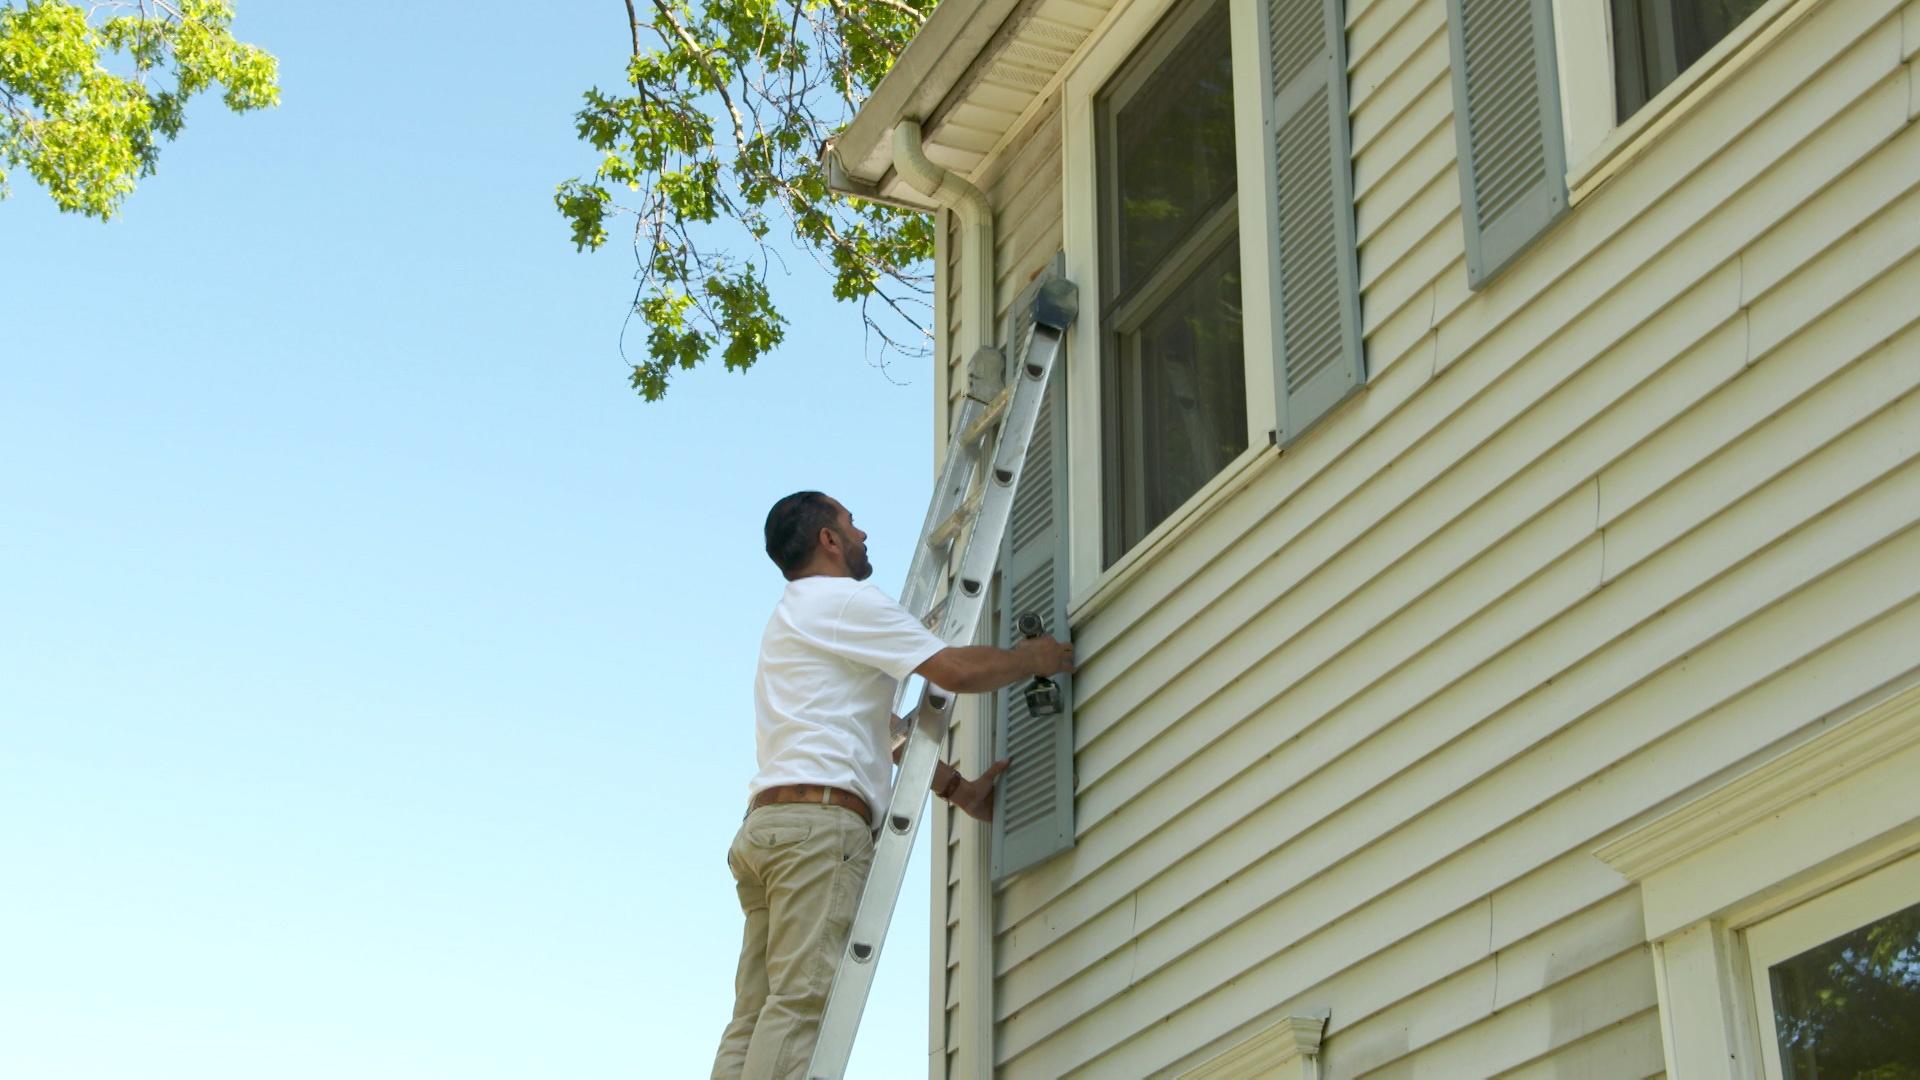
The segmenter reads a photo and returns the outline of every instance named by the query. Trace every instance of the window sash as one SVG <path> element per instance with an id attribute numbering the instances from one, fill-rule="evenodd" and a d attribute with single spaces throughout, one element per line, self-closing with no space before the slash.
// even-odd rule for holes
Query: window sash
<path id="1" fill-rule="evenodd" d="M 1770 970 L 1777 964 L 1899 911 L 1920 900 L 1920 853 L 1916 853 L 1807 901 L 1749 928 L 1744 934 L 1763 1067 L 1768 1080 L 1784 1080 Z"/>
<path id="2" fill-rule="evenodd" d="M 1170 11 L 1094 96 L 1095 178 L 1098 193 L 1097 226 L 1100 274 L 1100 319 L 1101 565 L 1111 567 L 1158 524 L 1147 520 L 1150 501 L 1146 472 L 1155 462 L 1142 460 L 1148 451 L 1142 351 L 1142 330 L 1238 238 L 1238 178 L 1232 176 L 1210 205 L 1200 208 L 1196 225 L 1139 280 L 1119 286 L 1125 253 L 1121 246 L 1121 140 L 1117 122 L 1126 108 L 1165 71 L 1178 50 L 1205 20 L 1227 15 L 1228 0 L 1192 0 Z M 1244 406 L 1235 418 L 1243 441 L 1249 440 Z M 1243 379 L 1246 354 L 1243 335 L 1240 361 Z M 1234 155 L 1240 153 L 1236 129 Z"/>
<path id="3" fill-rule="evenodd" d="M 1623 123 L 1763 5 L 1763 0 L 1729 0 L 1725 10 L 1713 10 L 1708 0 L 1611 0 L 1616 120 Z"/>

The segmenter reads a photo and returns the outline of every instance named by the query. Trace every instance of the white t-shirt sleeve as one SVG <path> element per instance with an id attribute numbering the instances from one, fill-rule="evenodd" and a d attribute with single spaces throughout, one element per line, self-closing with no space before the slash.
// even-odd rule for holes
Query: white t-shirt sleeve
<path id="1" fill-rule="evenodd" d="M 947 647 L 947 643 L 928 630 L 901 605 L 873 585 L 864 585 L 848 596 L 839 616 L 825 636 L 827 648 L 842 658 L 879 669 L 895 679 L 904 679 L 929 658 Z"/>

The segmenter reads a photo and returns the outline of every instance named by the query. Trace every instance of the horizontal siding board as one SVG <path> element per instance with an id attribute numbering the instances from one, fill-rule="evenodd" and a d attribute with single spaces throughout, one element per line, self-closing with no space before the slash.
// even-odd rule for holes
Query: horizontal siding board
<path id="1" fill-rule="evenodd" d="M 1453 180 L 1453 136 L 1444 123 L 1429 130 L 1421 141 L 1410 147 L 1357 202 L 1356 212 L 1362 248 L 1375 244 L 1383 229 L 1393 228 L 1416 239 L 1446 216 L 1446 209 L 1459 210 L 1458 190 L 1448 199 L 1436 200 L 1442 209 L 1435 210 L 1436 198 L 1431 193 L 1436 183 Z M 1397 219 L 1408 216 L 1419 218 L 1418 222 L 1403 222 Z M 1377 272 L 1364 280 L 1369 284 Z M 1404 242 L 1397 247 L 1411 246 Z"/>
<path id="2" fill-rule="evenodd" d="M 1484 898 L 1445 915 L 1397 941 L 1378 941 L 1370 955 L 1353 955 L 1346 949 L 1351 943 L 1332 935 L 1313 937 L 1294 946 L 1280 962 L 1289 968 L 1290 997 L 1272 1005 L 1267 1012 L 1205 1044 L 1172 1067 L 1175 1074 L 1214 1056 L 1282 1017 L 1331 1010 L 1328 1030 L 1335 1035 L 1429 987 L 1484 963 L 1487 958 L 1488 905 Z M 1315 980 L 1315 973 L 1332 972 Z"/>
<path id="3" fill-rule="evenodd" d="M 1847 367 L 1883 348 L 1898 352 L 1915 349 L 1914 326 L 1920 315 L 1905 299 L 1920 294 L 1920 263 L 1913 263 L 1894 273 L 1818 324 L 1818 330 L 1753 366 L 1738 379 L 1612 464 L 1600 474 L 1601 503 L 1600 522 L 1603 527 L 1681 478 L 1733 438 L 1761 424 Z"/>
<path id="4" fill-rule="evenodd" d="M 1794 275 L 1752 303 L 1752 355 L 1759 359 L 1861 289 L 1869 287 L 1920 250 L 1920 189 L 1915 189 L 1852 234 L 1846 242 L 1826 250 Z"/>
<path id="5" fill-rule="evenodd" d="M 1422 364 L 1430 373 L 1438 337 L 1431 330 L 1431 286 L 1424 294 L 1413 296 L 1396 312 L 1373 328 L 1366 340 L 1372 376 L 1377 379 L 1387 370 L 1405 360 Z"/>
<path id="6" fill-rule="evenodd" d="M 1649 675 L 1672 657 L 1684 655 L 1697 638 L 1763 609 L 1780 588 L 1827 569 L 1824 562 L 1911 520 L 1911 508 L 1920 504 L 1920 469 L 1907 469 L 1903 475 L 1873 487 L 1832 514 L 1766 551 L 1768 557 L 1744 564 L 1708 589 L 1719 604 L 1683 604 L 1674 598 L 1649 621 L 1635 621 L 1622 633 L 1613 663 L 1544 670 L 1557 680 L 1531 697 L 1511 722 L 1523 729 L 1554 714 L 1548 707 L 1565 698 L 1566 723 L 1609 701 L 1608 694 L 1621 692 L 1618 669 Z M 1486 778 L 1474 768 L 1501 767 L 1513 751 L 1532 743 L 1511 741 L 1478 748 L 1497 756 L 1482 760 L 1471 756 L 1486 738 L 1476 728 L 1465 743 L 1449 743 L 1421 758 L 1413 771 L 1340 812 L 1371 814 L 1383 824 L 1363 829 L 1351 820 L 1342 827 L 1322 826 L 1302 839 L 1328 852 L 1324 858 L 1308 851 L 1305 864 L 1282 866 L 1272 855 L 1235 875 L 1230 882 L 1203 895 L 1178 897 L 1178 907 L 1167 904 L 1164 914 L 1182 919 L 1163 928 L 1150 891 L 1143 894 L 1140 916 L 1141 972 L 1184 955 L 1192 934 L 1220 921 L 1229 926 L 1255 903 L 1320 869 L 1346 845 L 1376 837 L 1404 846 L 1404 835 L 1434 831 L 1438 819 L 1456 816 L 1432 814 L 1413 823 L 1397 820 L 1411 808 L 1427 807 L 1457 793 L 1469 801 L 1513 799 L 1523 790 L 1539 788 L 1550 771 L 1482 789 L 1470 786 Z M 1743 551 L 1731 530 L 1704 531 L 1690 541 L 1710 558 Z M 1602 606 L 1619 591 L 1598 592 L 1586 608 Z M 1511 806 L 1476 819 L 1481 822 L 1507 820 Z M 1450 774 L 1445 765 L 1464 756 L 1466 775 Z M 1900 587 L 1891 584 L 1887 591 L 1897 602 Z M 1189 889 L 1172 876 L 1159 879 Z M 1864 614 L 1880 608 L 1870 603 L 1859 610 Z M 1659 597 L 1636 597 L 1642 605 Z M 1431 788 L 1411 780 L 1423 776 Z"/>
<path id="7" fill-rule="evenodd" d="M 1809 518 L 1920 454 L 1920 352 L 1920 338 L 1907 349 L 1884 349 L 1769 421 L 1606 529 L 1605 576 L 1611 580 L 1694 529 L 1723 514 L 1732 528 L 1755 515 L 1779 512 L 1783 504 Z M 1744 497 L 1766 484 L 1771 486 L 1767 499 L 1748 502 Z"/>
<path id="8" fill-rule="evenodd" d="M 1531 1060 L 1570 1040 L 1600 1031 L 1647 1012 L 1656 1005 L 1651 968 L 1638 949 L 1578 974 L 1512 1008 L 1494 1013 L 1480 1023 L 1401 1058 L 1367 1068 L 1365 1075 L 1387 1080 L 1421 1077 L 1488 1076 Z M 1323 1074 L 1329 1080 L 1361 1075 L 1347 1071 L 1335 1046 L 1328 1046 Z"/>
<path id="9" fill-rule="evenodd" d="M 1349 67 L 1353 98 L 1356 104 L 1372 96 L 1383 84 L 1415 66 L 1415 59 L 1437 34 L 1444 40 L 1445 30 L 1444 14 L 1438 4 L 1411 4 L 1405 6 L 1403 15 L 1392 23 L 1381 36 L 1358 42 L 1349 39 Z"/>
<path id="10" fill-rule="evenodd" d="M 1579 1040 L 1554 1046 L 1551 1050 L 1516 1068 L 1498 1074 L 1498 1080 L 1631 1080 L 1662 1075 L 1664 1070 L 1664 1051 L 1657 1009 L 1648 1009 Z"/>
<path id="11" fill-rule="evenodd" d="M 1423 186 L 1402 191 L 1395 184 L 1384 185 L 1376 191 L 1378 198 L 1371 203 L 1363 202 L 1359 208 L 1364 218 L 1361 228 L 1362 283 L 1369 288 L 1387 271 L 1397 266 L 1403 258 L 1437 227 L 1457 222 L 1459 210 L 1458 192 L 1447 193 L 1446 186 L 1451 177 L 1443 155 L 1438 161 L 1444 166 L 1427 171 L 1409 168 L 1405 175 L 1415 182 L 1424 179 Z M 1432 273 L 1416 286 L 1416 291 L 1431 285 Z"/>
<path id="12" fill-rule="evenodd" d="M 1910 125 L 1742 252 L 1743 302 L 1749 304 L 1791 276 L 1812 254 L 1826 251 L 1839 240 L 1861 227 L 1893 202 L 1920 186 L 1920 126 Z"/>
<path id="13" fill-rule="evenodd" d="M 1425 4 L 1425 0 L 1352 0 L 1346 6 L 1347 29 L 1351 57 L 1362 57 L 1372 52 L 1382 40 Z"/>
<path id="14" fill-rule="evenodd" d="M 1440 21 L 1438 32 L 1430 36 L 1399 69 L 1390 73 L 1375 87 L 1358 86 L 1350 109 L 1353 125 L 1353 144 L 1357 158 L 1378 157 L 1377 148 L 1386 141 L 1383 136 L 1410 114 L 1425 112 L 1433 107 L 1431 99 L 1435 94 L 1450 95 L 1447 79 L 1450 63 L 1444 23 Z"/>
<path id="15" fill-rule="evenodd" d="M 1496 970 L 1492 1008 L 1497 1011 L 1517 1005 L 1561 981 L 1568 973 L 1596 966 L 1622 953 L 1645 951 L 1643 914 L 1637 890 L 1623 889 L 1595 906 L 1562 919 L 1537 933 L 1495 952 Z M 1650 956 L 1642 958 L 1650 966 Z"/>
<path id="16" fill-rule="evenodd" d="M 1408 305 L 1430 297 L 1434 281 L 1445 277 L 1461 266 L 1464 256 L 1459 237 L 1460 221 L 1455 213 L 1432 228 L 1411 247 L 1406 255 L 1384 270 L 1363 294 L 1363 303 L 1367 305 L 1367 320 L 1364 331 L 1370 334 Z M 1428 311 L 1430 326 L 1434 323 L 1434 308 L 1429 300 Z"/>
<path id="17" fill-rule="evenodd" d="M 1517 945 L 1489 954 L 1484 940 L 1477 962 L 1482 966 L 1469 985 L 1481 992 L 1443 1006 L 1436 998 L 1457 992 L 1461 987 L 1442 987 L 1437 979 L 1408 984 L 1413 988 L 1392 1008 L 1338 1022 L 1329 1024 L 1325 1056 L 1331 1073 L 1356 1076 L 1405 1059 L 1408 1055 L 1566 981 L 1638 951 L 1648 973 L 1647 994 L 1651 996 L 1651 963 L 1644 955 L 1639 923 L 1640 909 L 1632 894 L 1622 890 L 1599 905 L 1575 912 L 1556 907 L 1550 928 Z M 1524 993 L 1511 992 L 1516 983 L 1524 984 Z"/>

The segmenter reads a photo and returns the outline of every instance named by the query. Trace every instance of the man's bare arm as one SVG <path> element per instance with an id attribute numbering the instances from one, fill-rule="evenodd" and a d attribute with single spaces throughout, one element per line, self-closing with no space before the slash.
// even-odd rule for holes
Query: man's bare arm
<path id="1" fill-rule="evenodd" d="M 1023 679 L 1072 671 L 1072 646 L 1046 635 L 1022 641 L 1010 650 L 987 645 L 951 646 L 940 651 L 916 668 L 915 672 L 937 686 L 958 693 L 988 692 L 1014 683 Z"/>
<path id="2" fill-rule="evenodd" d="M 999 777 L 1010 765 L 1010 759 L 1003 759 L 995 762 L 977 778 L 969 779 L 945 761 L 936 761 L 935 770 L 930 789 L 969 815 L 983 821 L 990 821 L 994 802 L 995 786 Z M 893 760 L 897 765 L 905 749 L 905 739 L 895 741 L 892 753 Z M 906 722 L 897 716 L 893 718 L 896 731 Z"/>

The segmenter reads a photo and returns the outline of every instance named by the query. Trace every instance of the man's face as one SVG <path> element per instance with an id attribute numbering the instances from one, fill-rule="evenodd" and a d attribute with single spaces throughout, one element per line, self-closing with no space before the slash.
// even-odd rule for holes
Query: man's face
<path id="1" fill-rule="evenodd" d="M 872 567 L 867 555 L 866 544 L 867 534 L 855 527 L 850 511 L 838 503 L 839 522 L 833 527 L 841 546 L 848 572 L 855 581 L 863 581 L 872 575 Z"/>

